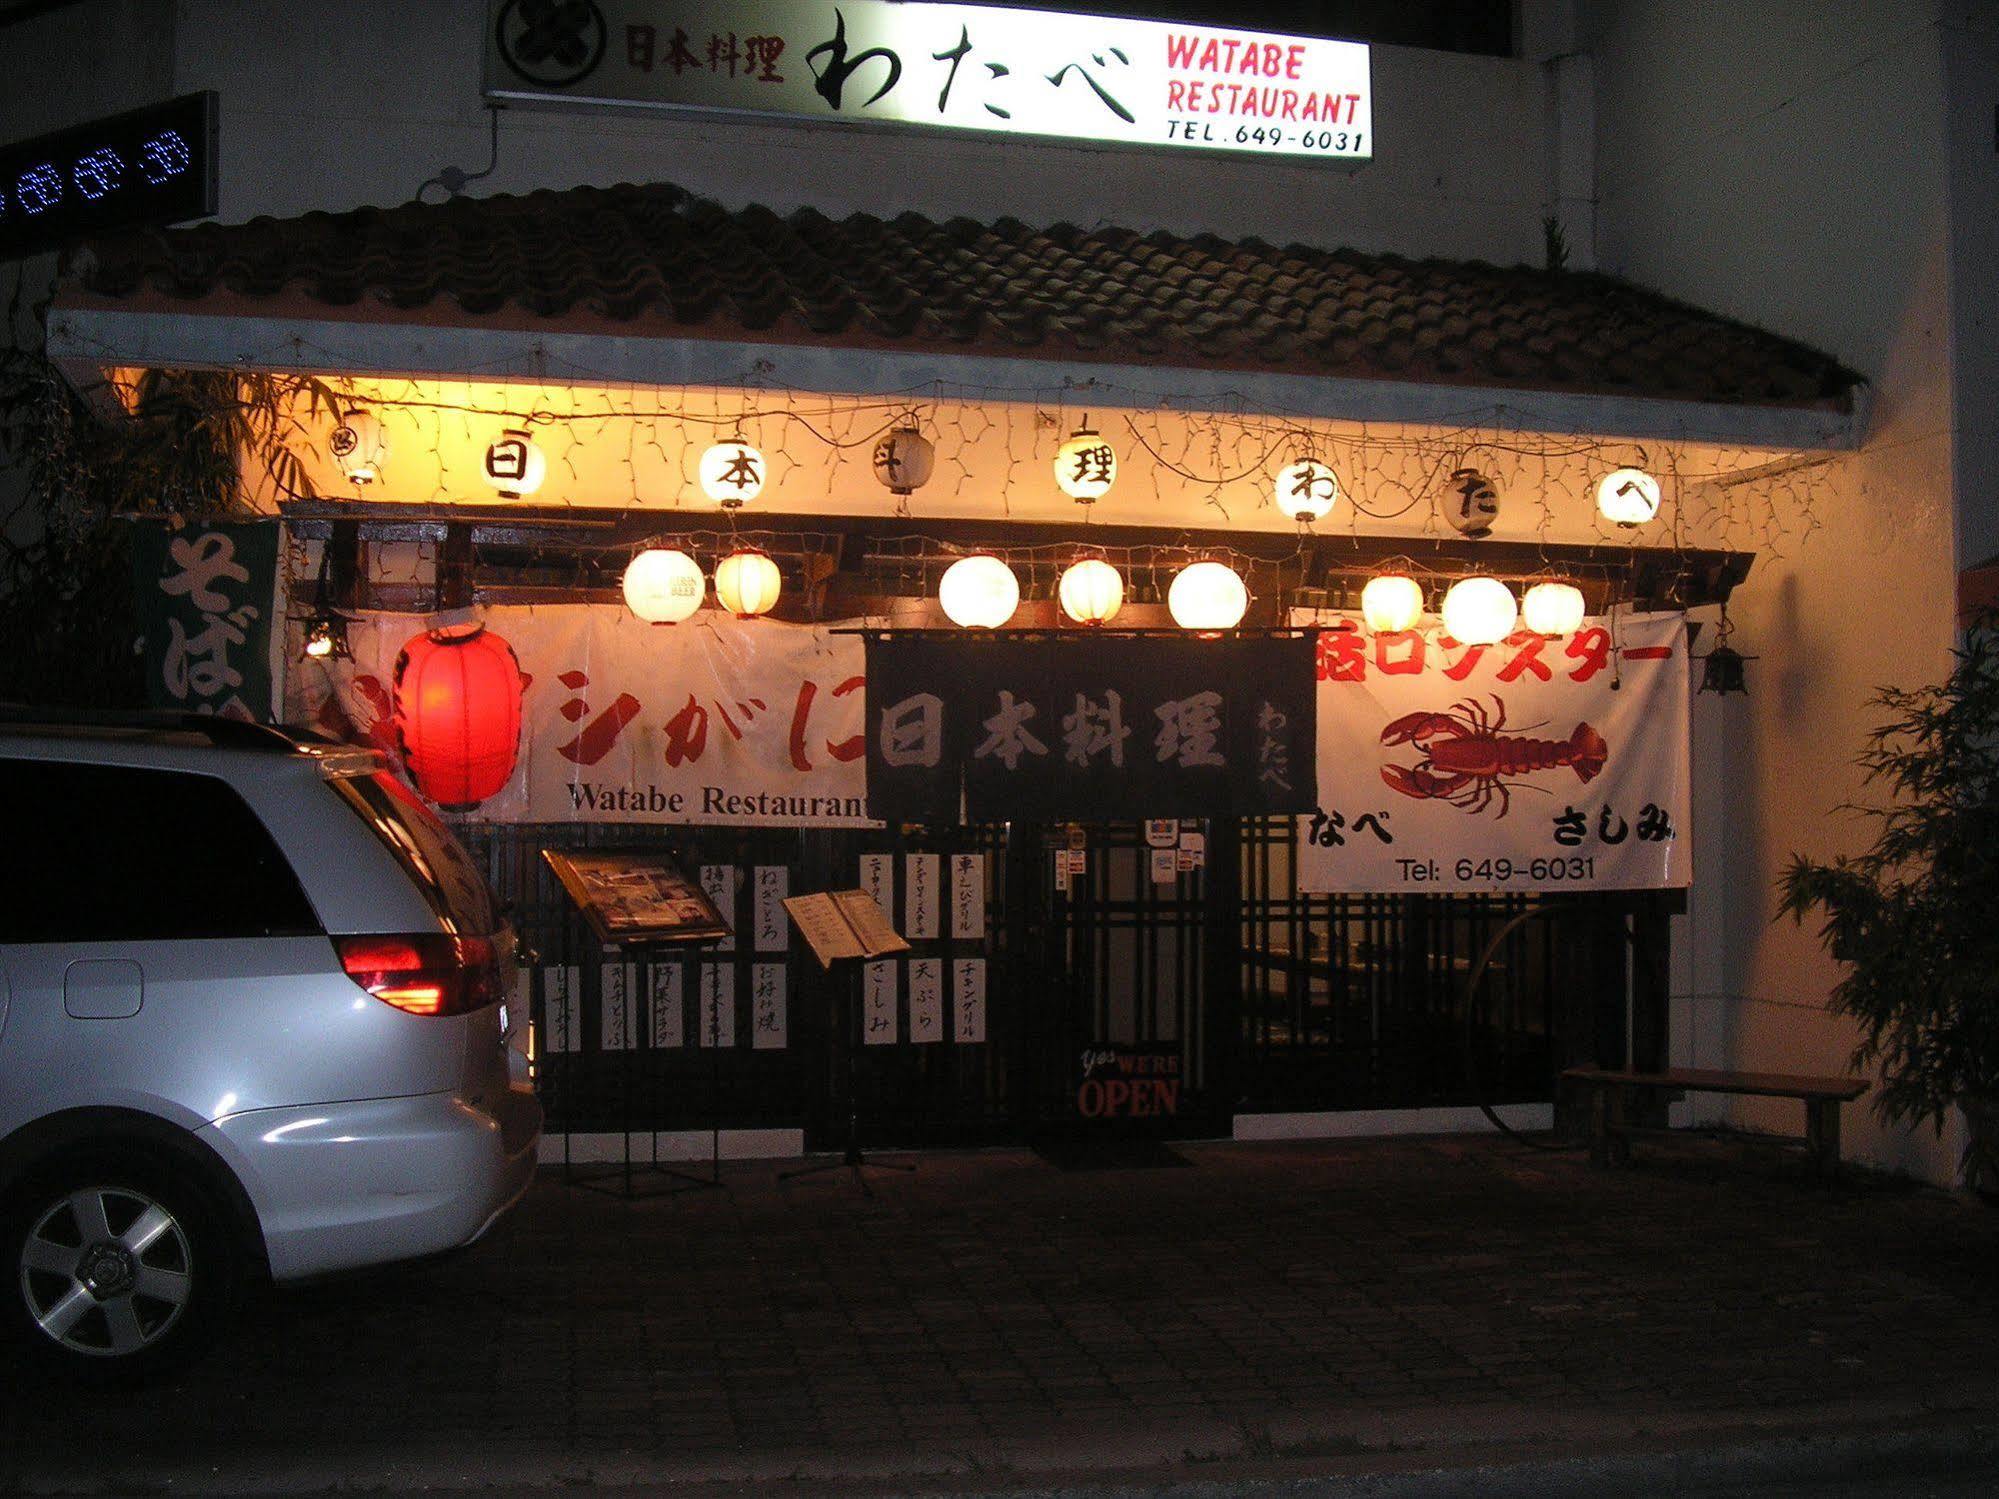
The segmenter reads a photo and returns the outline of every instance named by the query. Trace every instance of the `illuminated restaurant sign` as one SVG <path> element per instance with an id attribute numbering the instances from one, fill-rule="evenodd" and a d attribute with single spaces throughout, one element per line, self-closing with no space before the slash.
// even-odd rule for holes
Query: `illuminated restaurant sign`
<path id="1" fill-rule="evenodd" d="M 1373 156 L 1369 49 L 1363 44 L 1176 23 L 981 6 L 858 0 L 787 0 L 755 7 L 724 3 L 661 5 L 655 0 L 492 0 L 486 37 L 485 94 L 491 99 L 764 115 L 791 119 L 969 130 L 1112 144 L 1168 146 L 1358 163 Z"/>

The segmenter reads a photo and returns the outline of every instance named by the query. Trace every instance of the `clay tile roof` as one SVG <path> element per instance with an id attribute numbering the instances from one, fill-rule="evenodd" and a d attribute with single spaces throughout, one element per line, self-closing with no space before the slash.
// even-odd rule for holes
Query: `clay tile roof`
<path id="1" fill-rule="evenodd" d="M 1843 405 L 1860 377 L 1813 349 L 1605 276 L 1166 233 L 919 216 L 830 218 L 814 210 L 729 209 L 667 185 L 619 185 L 135 233 L 92 243 L 67 266 L 65 295 L 136 306 L 608 332 L 641 336 L 729 338 L 1422 381 L 1764 405 Z"/>

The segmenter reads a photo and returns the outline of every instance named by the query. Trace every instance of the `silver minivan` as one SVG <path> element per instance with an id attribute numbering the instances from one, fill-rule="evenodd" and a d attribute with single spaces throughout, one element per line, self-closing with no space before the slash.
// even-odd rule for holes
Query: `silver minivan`
<path id="1" fill-rule="evenodd" d="M 510 999 L 516 971 L 512 936 L 476 866 L 448 829 L 371 754 L 222 720 L 33 722 L 16 710 L 0 720 L 0 811 L 11 873 L 0 906 L 0 1256 L 8 1270 L 7 1319 L 32 1351 L 80 1373 L 143 1370 L 195 1345 L 222 1318 L 246 1273 L 283 1282 L 444 1251 L 474 1241 L 525 1191 L 536 1162 L 542 1115 L 529 1078 L 528 1019 Z"/>

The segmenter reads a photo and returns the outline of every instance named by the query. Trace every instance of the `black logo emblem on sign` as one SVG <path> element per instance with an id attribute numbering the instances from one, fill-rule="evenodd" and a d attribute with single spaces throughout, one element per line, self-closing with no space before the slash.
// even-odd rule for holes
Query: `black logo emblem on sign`
<path id="1" fill-rule="evenodd" d="M 569 86 L 592 73 L 604 58 L 608 27 L 596 0 L 508 0 L 500 9 L 494 35 L 501 58 L 518 77 L 531 84 L 553 88 Z"/>

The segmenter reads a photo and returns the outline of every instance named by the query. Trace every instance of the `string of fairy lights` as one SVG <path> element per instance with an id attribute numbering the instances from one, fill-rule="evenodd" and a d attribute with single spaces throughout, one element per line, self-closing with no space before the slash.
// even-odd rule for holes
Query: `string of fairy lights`
<path id="1" fill-rule="evenodd" d="M 1236 410 L 1196 412 L 1164 396 L 1151 409 L 1110 401 L 1111 417 L 1093 422 L 1081 402 L 1107 388 L 1028 392 L 1036 430 L 1024 446 L 1016 440 L 1017 391 L 991 392 L 999 401 L 945 400 L 942 386 L 884 397 L 819 397 L 755 382 L 673 402 L 669 392 L 604 392 L 596 399 L 479 400 L 409 383 L 402 394 L 382 385 L 345 405 L 323 448 L 341 477 L 361 493 L 387 479 L 394 461 L 384 410 L 429 433 L 437 475 L 434 499 L 462 499 L 465 486 L 444 459 L 448 422 L 465 438 L 498 430 L 480 450 L 479 479 L 502 501 L 530 500 L 559 468 L 577 483 L 584 444 L 622 463 L 642 509 L 641 460 L 679 474 L 727 519 L 732 539 L 742 510 L 808 476 L 789 443 L 800 432 L 824 449 L 827 490 L 860 455 L 902 516 L 916 493 L 958 495 L 977 479 L 1006 501 L 1024 483 L 1049 484 L 1076 504 L 1083 524 L 1051 580 L 1061 613 L 1082 626 L 1108 626 L 1125 606 L 1131 583 L 1115 549 L 1094 543 L 1086 522 L 1109 495 L 1185 505 L 1191 496 L 1231 524 L 1243 503 L 1272 506 L 1305 536 L 1398 522 L 1410 546 L 1489 536 L 1506 494 L 1539 505 L 1533 536 L 1546 545 L 1557 520 L 1550 493 L 1575 491 L 1578 469 L 1588 475 L 1597 538 L 1687 547 L 1715 539 L 1776 553 L 1819 528 L 1816 497 L 1828 458 L 1813 453 L 1732 464 L 1710 444 L 1698 466 L 1682 447 L 1506 430 L 1501 405 L 1456 428 L 1424 431 L 1351 423 L 1343 434 L 1282 414 Z M 748 539 L 717 551 L 710 571 L 682 545 L 646 545 L 631 556 L 623 577 L 624 600 L 637 617 L 661 624 L 690 617 L 709 600 L 744 618 L 769 613 L 785 589 L 783 572 L 768 550 Z M 1471 562 L 1441 590 L 1438 612 L 1448 632 L 1468 645 L 1500 640 L 1519 627 L 1556 636 L 1576 629 L 1586 606 L 1579 580 L 1552 566 L 1510 582 Z M 1019 566 L 1034 580 L 1050 549 L 997 546 L 963 555 L 919 558 L 942 565 L 936 600 L 946 618 L 964 629 L 998 629 L 1014 617 L 1023 596 Z M 1236 628 L 1251 602 L 1239 557 L 1223 546 L 1190 547 L 1159 592 L 1178 627 L 1204 633 Z M 1423 616 L 1444 570 L 1405 562 L 1379 565 L 1361 590 L 1360 610 L 1371 630 L 1411 629 Z M 319 618 L 308 636 L 308 653 L 326 654 L 338 623 Z M 999 444 L 1001 473 L 973 464 Z M 1040 429 L 1052 426 L 1060 438 L 1050 459 Z"/>

